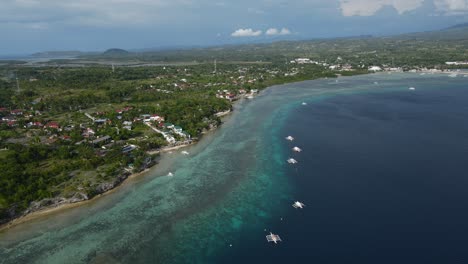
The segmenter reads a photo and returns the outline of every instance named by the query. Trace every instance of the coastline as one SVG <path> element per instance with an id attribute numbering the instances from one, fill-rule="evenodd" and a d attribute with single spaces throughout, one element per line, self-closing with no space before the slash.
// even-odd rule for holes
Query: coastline
<path id="1" fill-rule="evenodd" d="M 0 235 L 1 232 L 29 221 L 32 220 L 57 213 L 84 205 L 93 202 L 102 197 L 112 193 L 116 191 L 120 188 L 126 184 L 128 184 L 130 179 L 139 178 L 137 177 L 143 176 L 153 168 L 154 166 L 144 170 L 140 172 L 131 174 L 124 180 L 119 184 L 113 188 L 109 190 L 95 196 L 90 199 L 80 201 L 72 203 L 65 203 L 56 205 L 52 205 L 24 215 L 14 219 L 4 224 L 0 225 Z"/>
<path id="2" fill-rule="evenodd" d="M 134 178 L 141 176 L 145 174 L 155 167 L 154 165 L 140 172 L 131 174 L 127 177 L 124 180 L 114 187 L 89 199 L 70 203 L 71 202 L 44 207 L 36 211 L 30 212 L 1 225 L 0 226 L 0 234 L 3 231 L 19 225 L 28 221 L 57 213 L 84 205 L 93 202 L 101 197 L 116 191 L 125 184 L 128 184 L 128 180 Z M 195 144 L 199 141 L 195 141 L 191 143 L 152 151 L 146 151 L 150 155 L 163 153 L 187 147 Z M 266 90 L 276 86 L 307 81 L 317 80 L 323 78 L 312 78 L 314 79 L 301 80 L 271 85 L 263 88 L 260 91 L 255 97 L 259 96 Z M 228 111 L 222 112 L 220 116 L 217 116 L 224 120 L 230 117 L 235 110 L 235 105 L 246 99 L 242 98 L 232 103 L 232 109 Z M 207 131 L 209 132 L 213 132 L 217 130 L 218 127 Z"/>

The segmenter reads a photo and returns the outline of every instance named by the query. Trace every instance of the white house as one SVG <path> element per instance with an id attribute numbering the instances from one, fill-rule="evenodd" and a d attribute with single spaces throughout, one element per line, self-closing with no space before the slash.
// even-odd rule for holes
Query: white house
<path id="1" fill-rule="evenodd" d="M 382 71 L 382 68 L 378 66 L 372 66 L 367 69 L 370 71 L 375 71 L 373 72 Z"/>

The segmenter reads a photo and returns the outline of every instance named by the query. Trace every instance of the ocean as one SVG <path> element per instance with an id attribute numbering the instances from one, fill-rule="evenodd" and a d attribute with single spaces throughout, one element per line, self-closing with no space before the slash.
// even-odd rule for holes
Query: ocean
<path id="1" fill-rule="evenodd" d="M 468 77 L 451 78 L 446 75 L 391 74 L 368 75 L 309 81 L 272 87 L 253 100 L 246 100 L 236 105 L 236 110 L 220 129 L 207 136 L 196 145 L 186 150 L 191 154 L 185 157 L 179 151 L 165 155 L 160 164 L 145 176 L 132 179 L 116 191 L 88 204 L 34 220 L 0 233 L 0 263 L 320 263 L 468 263 L 468 212 L 468 173 Z M 270 232 L 280 235 L 282 241 L 275 245 L 264 238 Z M 293 201 L 301 201 L 306 205 L 304 209 L 292 208 Z M 300 163 L 292 165 L 285 161 L 291 157 Z M 300 154 L 291 150 L 295 145 L 303 149 Z M 289 134 L 296 139 L 291 142 L 285 139 Z"/>

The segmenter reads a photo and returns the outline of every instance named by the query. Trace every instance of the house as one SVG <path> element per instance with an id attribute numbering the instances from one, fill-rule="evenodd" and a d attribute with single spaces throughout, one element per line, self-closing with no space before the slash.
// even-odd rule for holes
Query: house
<path id="1" fill-rule="evenodd" d="M 235 99 L 235 94 L 231 93 L 227 94 L 225 97 L 226 99 L 231 100 Z"/>
<path id="2" fill-rule="evenodd" d="M 142 118 L 144 122 L 150 122 L 151 121 L 150 117 L 152 116 L 148 114 L 142 114 L 140 117 Z"/>
<path id="3" fill-rule="evenodd" d="M 152 121 L 163 122 L 165 121 L 164 117 L 162 117 L 156 114 L 155 114 L 151 116 L 150 119 Z"/>
<path id="4" fill-rule="evenodd" d="M 13 110 L 9 113 L 16 116 L 23 115 L 23 110 L 19 109 L 14 109 L 16 110 Z"/>
<path id="5" fill-rule="evenodd" d="M 42 127 L 44 126 L 41 122 L 35 121 L 37 122 L 29 122 L 27 125 L 28 128 L 33 127 Z"/>
<path id="6" fill-rule="evenodd" d="M 95 131 L 94 130 L 90 128 L 86 128 L 82 134 L 82 136 L 86 138 L 93 137 L 94 137 L 95 133 Z"/>
<path id="7" fill-rule="evenodd" d="M 9 115 L 11 116 L 8 116 L 2 117 L 2 121 L 7 122 L 12 121 L 16 122 L 16 117 Z"/>
<path id="8" fill-rule="evenodd" d="M 101 144 L 108 143 L 106 142 L 110 141 L 111 137 L 109 136 L 105 136 L 98 138 L 90 142 L 95 146 Z"/>
<path id="9" fill-rule="evenodd" d="M 126 145 L 128 146 L 124 146 L 122 149 L 122 153 L 124 153 L 125 154 L 130 152 L 136 149 L 138 147 L 134 145 Z"/>
<path id="10" fill-rule="evenodd" d="M 173 129 L 175 126 L 171 123 L 164 123 L 164 127 L 168 129 Z"/>
<path id="11" fill-rule="evenodd" d="M 95 119 L 94 122 L 99 125 L 105 124 L 107 121 L 107 119 Z"/>
<path id="12" fill-rule="evenodd" d="M 46 128 L 56 129 L 60 129 L 60 125 L 56 122 L 50 122 L 46 124 L 45 127 Z"/>
<path id="13" fill-rule="evenodd" d="M 12 120 L 14 121 L 8 121 L 7 124 L 9 127 L 13 127 L 17 126 L 16 120 Z"/>
<path id="14" fill-rule="evenodd" d="M 372 66 L 367 69 L 370 71 L 375 71 L 373 72 L 382 71 L 382 68 L 378 66 Z"/>

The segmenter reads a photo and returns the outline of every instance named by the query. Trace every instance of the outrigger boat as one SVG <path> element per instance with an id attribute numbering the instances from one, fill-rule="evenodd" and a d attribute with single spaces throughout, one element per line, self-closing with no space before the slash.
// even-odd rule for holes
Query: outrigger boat
<path id="1" fill-rule="evenodd" d="M 296 146 L 296 148 L 295 146 L 292 150 L 295 152 L 300 152 L 303 150 L 301 149 L 300 148 Z"/>
<path id="2" fill-rule="evenodd" d="M 266 238 L 268 242 L 275 242 L 273 243 L 278 244 L 276 243 L 282 241 L 280 237 L 279 236 L 279 235 L 274 234 L 270 232 L 270 235 L 267 235 Z"/>
<path id="3" fill-rule="evenodd" d="M 294 202 L 292 206 L 297 209 L 303 209 L 305 206 L 306 205 L 298 201 L 297 201 L 295 202 Z"/>

